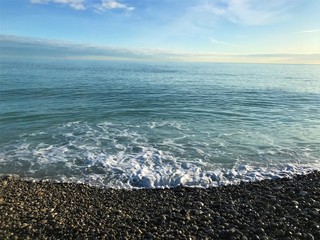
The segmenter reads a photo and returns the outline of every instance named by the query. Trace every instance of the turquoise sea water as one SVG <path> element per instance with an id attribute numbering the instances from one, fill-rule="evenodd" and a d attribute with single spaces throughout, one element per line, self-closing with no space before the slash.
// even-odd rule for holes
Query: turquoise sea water
<path id="1" fill-rule="evenodd" d="M 0 67 L 0 174 L 15 174 L 29 178 L 84 182 L 111 187 L 159 187 L 183 185 L 204 187 L 244 180 L 253 180 L 290 175 L 320 168 L 320 65 L 229 64 L 217 63 L 148 63 L 93 61 L 45 61 L 1 60 Z"/>

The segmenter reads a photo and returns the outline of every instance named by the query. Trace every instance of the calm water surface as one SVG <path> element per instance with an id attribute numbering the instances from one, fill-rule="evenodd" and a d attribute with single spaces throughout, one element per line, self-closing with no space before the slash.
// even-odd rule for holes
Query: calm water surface
<path id="1" fill-rule="evenodd" d="M 0 174 L 15 174 L 31 178 L 84 182 L 111 187 L 158 187 L 183 185 L 194 186 L 211 186 L 233 182 L 284 176 L 320 168 L 320 65 L 227 64 L 217 63 L 146 63 L 95 61 L 25 61 L 1 60 L 0 71 Z"/>

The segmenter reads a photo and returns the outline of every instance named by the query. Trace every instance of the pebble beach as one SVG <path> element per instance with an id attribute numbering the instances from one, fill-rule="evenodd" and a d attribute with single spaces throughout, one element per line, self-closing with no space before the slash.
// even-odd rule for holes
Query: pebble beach
<path id="1" fill-rule="evenodd" d="M 320 240 L 320 35 L 319 20 L 320 0 L 299 1 L 281 0 L 164 0 L 30 0 L 20 1 L 0 0 L 0 240 L 179 240 Z"/>
<path id="2" fill-rule="evenodd" d="M 285 178 L 209 188 L 190 188 L 180 187 L 168 189 L 141 189 L 125 190 L 93 187 L 85 184 L 26 181 L 14 176 L 1 177 L 0 186 L 0 239 L 7 239 L 243 239 L 320 239 L 320 172 L 313 172 L 305 175 L 298 175 L 290 179 Z"/>

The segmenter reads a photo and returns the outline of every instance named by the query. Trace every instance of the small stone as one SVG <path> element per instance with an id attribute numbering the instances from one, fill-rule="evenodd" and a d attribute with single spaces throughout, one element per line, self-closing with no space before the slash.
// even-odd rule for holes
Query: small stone
<path id="1" fill-rule="evenodd" d="M 2 180 L 1 184 L 4 186 L 6 186 L 8 183 L 8 181 L 6 180 Z"/>
<path id="2" fill-rule="evenodd" d="M 188 213 L 187 212 L 184 208 L 180 210 L 180 213 L 184 215 Z"/>
<path id="3" fill-rule="evenodd" d="M 222 223 L 226 222 L 226 219 L 223 217 L 219 217 L 215 219 L 217 220 L 215 221 Z"/>
<path id="4" fill-rule="evenodd" d="M 207 232 L 210 236 L 214 236 L 215 232 L 213 229 L 208 229 Z"/>
<path id="5" fill-rule="evenodd" d="M 196 225 L 192 225 L 191 228 L 191 230 L 196 231 L 194 232 L 198 231 L 199 227 Z"/>
<path id="6" fill-rule="evenodd" d="M 285 222 L 286 220 L 286 218 L 284 217 L 282 217 L 280 218 L 279 219 L 280 222 Z"/>
<path id="7" fill-rule="evenodd" d="M 312 228 L 318 231 L 320 230 L 320 225 L 316 223 L 315 222 L 312 226 Z"/>
<path id="8" fill-rule="evenodd" d="M 153 235 L 153 234 L 148 232 L 146 235 L 147 238 L 150 239 L 155 239 L 155 235 Z"/>
<path id="9" fill-rule="evenodd" d="M 269 240 L 269 237 L 266 235 L 264 235 L 259 238 L 262 240 Z"/>
<path id="10" fill-rule="evenodd" d="M 299 238 L 303 237 L 301 236 L 303 235 L 299 232 L 295 233 L 295 236 Z"/>
<path id="11" fill-rule="evenodd" d="M 277 236 L 284 236 L 285 234 L 286 233 L 282 230 L 280 229 L 275 232 Z"/>
<path id="12" fill-rule="evenodd" d="M 122 211 L 120 210 L 115 210 L 114 212 L 115 214 L 122 215 Z"/>
<path id="13" fill-rule="evenodd" d="M 314 240 L 315 239 L 313 235 L 311 233 L 307 233 L 307 239 L 310 240 Z"/>
<path id="14" fill-rule="evenodd" d="M 191 210 L 191 214 L 196 215 L 201 215 L 203 212 L 201 210 L 193 209 Z"/>
<path id="15" fill-rule="evenodd" d="M 257 228 L 256 232 L 261 235 L 263 235 L 265 232 L 266 231 L 262 228 Z"/>
<path id="16" fill-rule="evenodd" d="M 300 193 L 298 193 L 302 196 L 304 196 L 308 195 L 308 192 L 304 191 L 300 191 Z"/>
<path id="17" fill-rule="evenodd" d="M 256 240 L 260 240 L 260 237 L 257 235 L 253 235 L 253 238 L 252 239 Z"/>
<path id="18" fill-rule="evenodd" d="M 24 223 L 19 227 L 24 228 L 25 228 L 29 226 L 29 225 L 30 224 Z"/>
<path id="19" fill-rule="evenodd" d="M 290 237 L 294 234 L 290 231 L 287 231 L 286 234 L 286 236 Z"/>
<path id="20" fill-rule="evenodd" d="M 204 203 L 199 201 L 199 202 L 196 203 L 196 206 L 200 207 L 200 208 L 204 206 Z"/>

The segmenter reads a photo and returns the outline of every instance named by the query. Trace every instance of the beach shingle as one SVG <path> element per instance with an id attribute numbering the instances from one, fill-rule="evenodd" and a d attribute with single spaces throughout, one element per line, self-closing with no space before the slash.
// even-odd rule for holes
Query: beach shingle
<path id="1" fill-rule="evenodd" d="M 56 183 L 45 181 L 35 182 L 23 180 L 17 177 L 3 177 L 0 181 L 0 239 L 7 239 L 147 239 L 206 239 L 320 239 L 320 172 L 314 172 L 309 174 L 296 176 L 292 179 L 279 179 L 204 189 L 179 187 L 171 189 L 142 189 L 126 190 L 104 189 L 81 184 L 67 183 Z"/>

